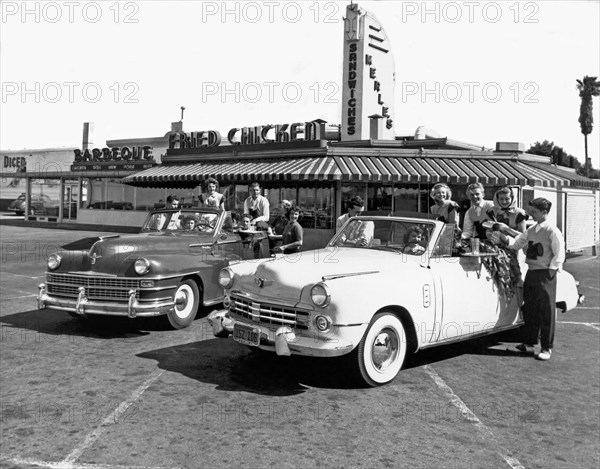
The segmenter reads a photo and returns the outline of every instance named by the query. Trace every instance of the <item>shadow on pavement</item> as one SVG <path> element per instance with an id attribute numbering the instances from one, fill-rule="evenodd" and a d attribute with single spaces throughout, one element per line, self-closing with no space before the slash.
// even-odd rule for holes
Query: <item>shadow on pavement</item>
<path id="1" fill-rule="evenodd" d="M 212 339 L 148 351 L 137 355 L 139 357 L 155 360 L 159 368 L 182 375 L 194 380 L 217 385 L 217 390 L 228 391 L 244 391 L 263 395 L 280 396 L 296 395 L 304 392 L 311 387 L 339 389 L 355 388 L 363 386 L 355 377 L 346 360 L 338 358 L 319 358 L 294 356 L 282 357 L 272 353 L 246 347 L 237 343 L 231 337 L 226 339 Z"/>
<path id="2" fill-rule="evenodd" d="M 125 317 L 94 315 L 75 317 L 66 312 L 50 309 L 42 310 L 33 310 L 0 317 L 4 336 L 11 333 L 4 328 L 13 327 L 17 329 L 24 329 L 43 334 L 54 335 L 70 335 L 102 339 L 128 338 L 145 336 L 154 331 L 173 331 L 166 316 L 132 319 Z M 195 320 L 203 318 L 209 314 L 212 308 L 200 307 Z"/>
<path id="3" fill-rule="evenodd" d="M 108 339 L 138 337 L 148 335 L 147 328 L 142 326 L 150 321 L 145 320 L 141 321 L 125 318 L 105 316 L 100 317 L 80 318 L 71 317 L 68 313 L 56 310 L 45 309 L 22 312 L 1 317 L 0 322 L 2 326 L 2 335 L 6 336 L 19 333 L 19 328 L 46 335 L 67 335 L 80 336 L 89 338 Z M 10 332 L 11 328 L 15 328 L 15 332 Z"/>
<path id="4" fill-rule="evenodd" d="M 520 342 L 520 334 L 518 329 L 513 329 L 508 331 L 452 344 L 442 346 L 438 346 L 420 351 L 415 354 L 407 356 L 403 369 L 407 369 L 435 363 L 454 358 L 463 355 L 479 355 L 512 356 L 516 357 L 529 355 L 521 354 L 506 350 L 511 344 Z"/>

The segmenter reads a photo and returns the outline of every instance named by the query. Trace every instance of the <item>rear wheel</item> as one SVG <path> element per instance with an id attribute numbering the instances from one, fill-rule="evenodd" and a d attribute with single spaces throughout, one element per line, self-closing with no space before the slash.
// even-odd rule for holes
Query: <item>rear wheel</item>
<path id="1" fill-rule="evenodd" d="M 188 327 L 194 320 L 199 306 L 200 298 L 200 293 L 199 288 L 195 281 L 189 279 L 180 283 L 174 295 L 175 301 L 174 310 L 168 313 L 167 315 L 169 322 L 173 328 L 180 329 Z"/>
<path id="2" fill-rule="evenodd" d="M 392 381 L 397 375 L 402 367 L 407 351 L 407 342 L 405 329 L 399 318 L 390 312 L 381 312 L 374 316 L 357 349 L 358 366 L 362 378 L 369 386 L 378 386 Z"/>

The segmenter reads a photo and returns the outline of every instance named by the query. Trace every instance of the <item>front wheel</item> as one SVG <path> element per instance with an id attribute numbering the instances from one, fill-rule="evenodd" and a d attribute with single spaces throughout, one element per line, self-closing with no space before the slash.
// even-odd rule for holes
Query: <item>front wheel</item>
<path id="1" fill-rule="evenodd" d="M 200 296 L 200 292 L 198 286 L 195 281 L 189 279 L 180 283 L 174 295 L 175 303 L 174 310 L 168 313 L 168 320 L 172 327 L 176 329 L 180 329 L 188 327 L 194 320 L 199 306 Z"/>
<path id="2" fill-rule="evenodd" d="M 363 380 L 370 386 L 378 386 L 392 381 L 397 375 L 402 367 L 407 351 L 407 343 L 405 329 L 399 318 L 390 312 L 382 312 L 375 315 L 357 348 L 358 367 Z"/>

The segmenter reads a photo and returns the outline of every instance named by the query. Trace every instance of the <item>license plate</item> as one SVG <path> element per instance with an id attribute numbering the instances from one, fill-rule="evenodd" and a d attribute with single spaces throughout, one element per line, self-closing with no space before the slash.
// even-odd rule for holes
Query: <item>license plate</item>
<path id="1" fill-rule="evenodd" d="M 234 323 L 233 336 L 234 340 L 240 343 L 247 345 L 254 346 L 258 346 L 260 342 L 260 328 L 256 327 L 249 326 L 241 323 Z"/>

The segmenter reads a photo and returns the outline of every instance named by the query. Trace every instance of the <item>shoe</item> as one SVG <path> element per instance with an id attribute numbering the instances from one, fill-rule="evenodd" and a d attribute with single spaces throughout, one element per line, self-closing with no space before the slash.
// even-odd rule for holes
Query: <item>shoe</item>
<path id="1" fill-rule="evenodd" d="M 515 346 L 511 349 L 510 348 L 508 349 L 514 352 L 526 354 L 533 354 L 534 350 L 533 346 L 529 346 L 523 343 L 520 344 Z"/>
<path id="2" fill-rule="evenodd" d="M 552 350 L 550 349 L 542 349 L 540 353 L 536 355 L 536 359 L 544 361 L 548 360 L 551 358 Z"/>

